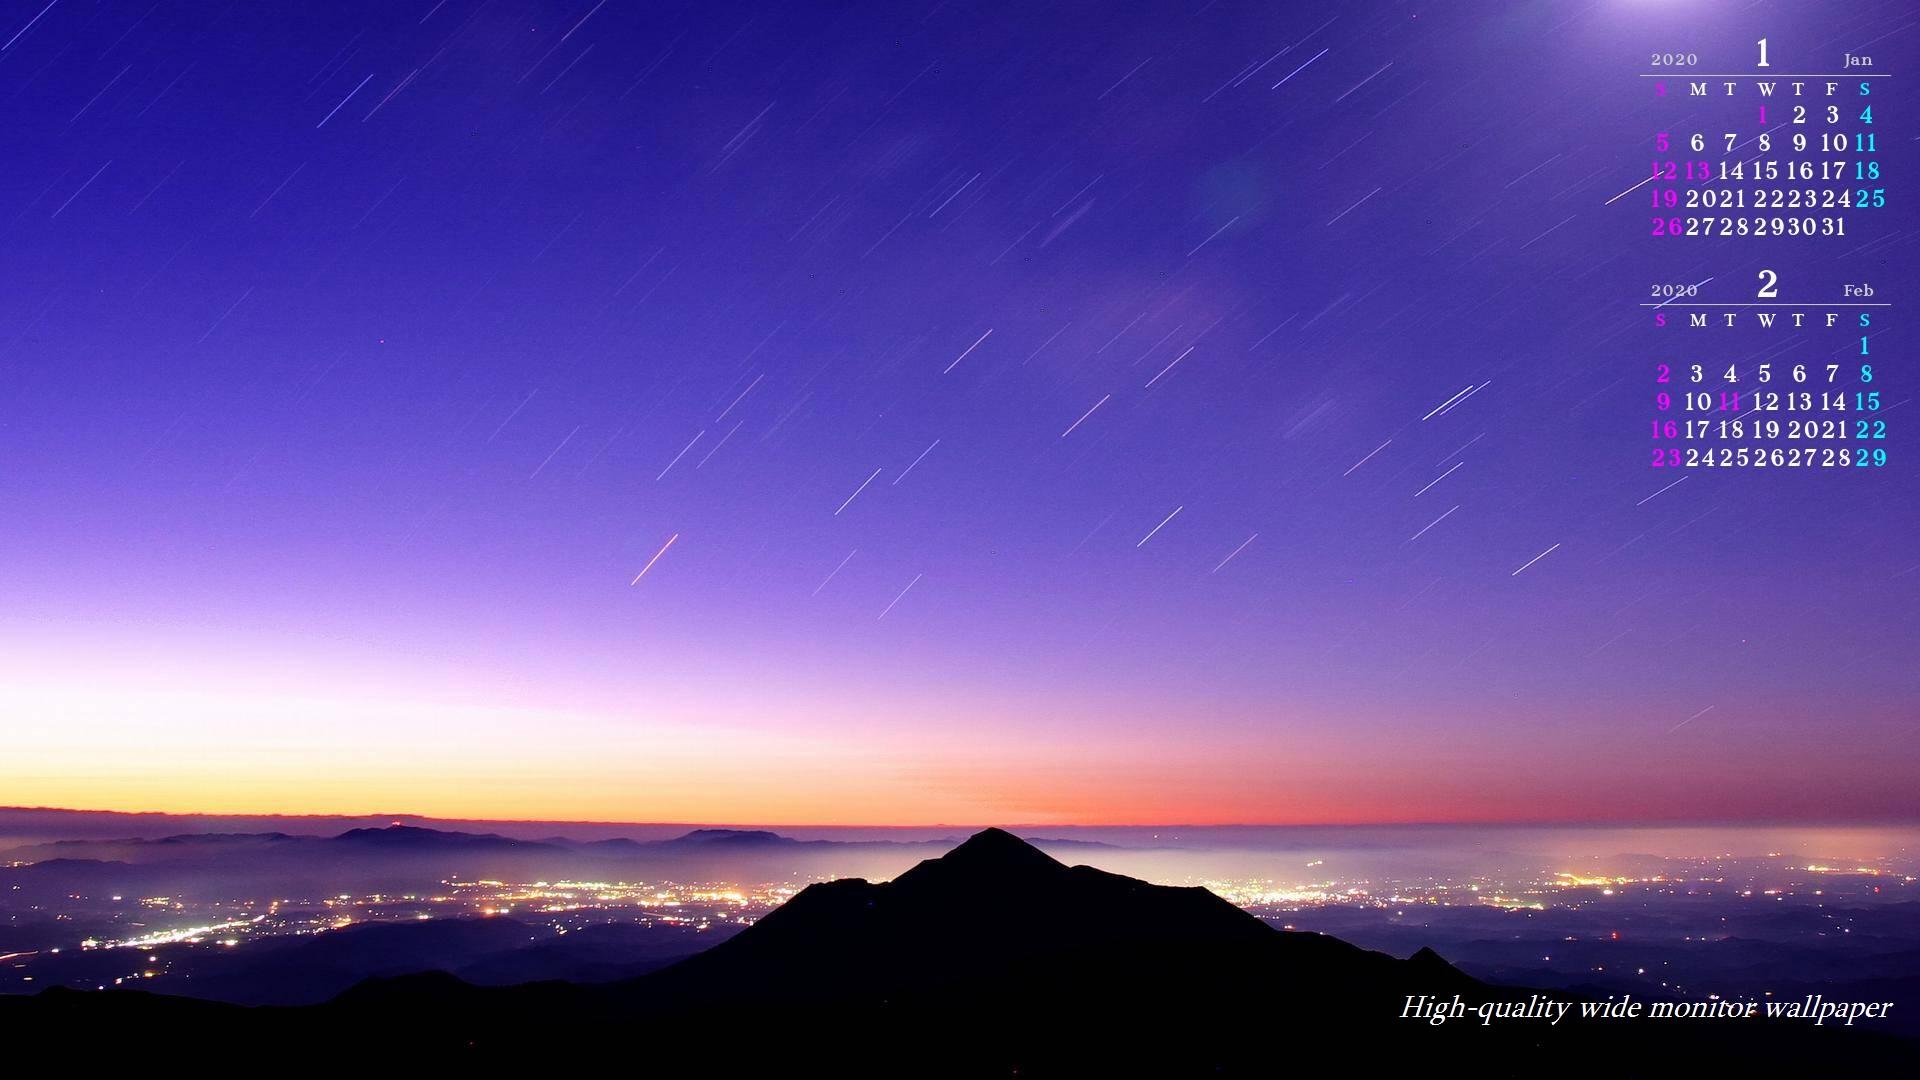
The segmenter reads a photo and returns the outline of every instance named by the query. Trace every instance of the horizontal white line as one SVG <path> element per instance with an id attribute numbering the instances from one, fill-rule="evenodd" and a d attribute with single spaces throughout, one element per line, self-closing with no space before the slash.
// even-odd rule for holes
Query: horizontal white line
<path id="1" fill-rule="evenodd" d="M 1741 74 L 1706 74 L 1677 72 L 1646 73 L 1636 76 L 1642 78 L 1769 78 L 1781 80 L 1827 78 L 1885 78 L 1893 76 L 1887 73 L 1873 74 L 1853 72 L 1841 74 L 1783 74 L 1763 73 Z"/>
<path id="2" fill-rule="evenodd" d="M 1807 303 L 1663 303 L 1658 304 L 1640 303 L 1639 307 L 1699 307 L 1784 308 L 1845 307 L 1892 307 L 1892 303 L 1828 303 L 1815 301 Z"/>

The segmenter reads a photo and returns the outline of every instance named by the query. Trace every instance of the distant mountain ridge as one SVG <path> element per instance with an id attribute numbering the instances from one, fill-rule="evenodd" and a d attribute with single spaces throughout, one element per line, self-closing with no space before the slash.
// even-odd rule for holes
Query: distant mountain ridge
<path id="1" fill-rule="evenodd" d="M 239 835 L 278 834 L 308 837 L 329 837 L 358 828 L 381 828 L 395 824 L 441 831 L 499 835 L 518 840 L 588 843 L 619 838 L 641 843 L 680 838 L 692 832 L 780 832 L 781 826 L 756 823 L 560 821 L 443 818 L 410 813 L 339 815 L 214 814 L 80 810 L 49 807 L 0 806 L 0 850 L 61 840 L 103 841 L 181 837 L 220 834 Z M 922 827 L 862 829 L 836 826 L 806 830 L 833 844 L 954 845 L 973 832 L 973 828 Z M 1099 840 L 1064 838 L 1047 842 L 1062 844 L 1104 844 Z"/>
<path id="2" fill-rule="evenodd" d="M 326 837 L 279 832 L 196 834 L 164 837 L 52 841 L 0 851 L 0 861 L 25 864 L 0 867 L 0 886 L 14 901 L 112 895 L 325 897 L 341 893 L 419 893 L 452 877 L 515 881 L 570 879 L 758 882 L 817 879 L 851 872 L 892 875 L 917 852 L 942 846 L 936 842 L 800 840 L 769 831 L 701 828 L 663 839 L 535 840 L 391 824 L 354 828 Z"/>
<path id="3" fill-rule="evenodd" d="M 96 852 L 200 855 L 224 847 L 341 845 L 394 850 L 461 849 L 535 852 L 572 851 L 591 853 L 674 852 L 700 848 L 776 848 L 826 850 L 841 848 L 907 848 L 935 846 L 952 841 L 828 840 L 800 840 L 771 831 L 701 827 L 673 837 L 650 840 L 619 838 L 586 841 L 557 837 L 531 841 L 492 833 L 469 833 L 393 823 L 385 826 L 362 826 L 327 836 L 275 832 L 253 833 L 194 833 L 162 836 L 54 840 L 0 850 L 0 857 L 33 862 L 48 858 L 85 858 Z M 1041 839 L 1034 842 L 1062 846 L 1105 848 L 1112 846 L 1093 841 Z"/>

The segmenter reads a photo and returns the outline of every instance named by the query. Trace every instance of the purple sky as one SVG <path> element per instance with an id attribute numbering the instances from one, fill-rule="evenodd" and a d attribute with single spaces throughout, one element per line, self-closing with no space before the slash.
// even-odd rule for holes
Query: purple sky
<path id="1" fill-rule="evenodd" d="M 830 822 L 1912 817 L 1920 774 L 1915 606 L 1920 564 L 1901 307 L 1880 339 L 1893 465 L 1877 471 L 1665 474 L 1645 465 L 1652 363 L 1666 353 L 1826 358 L 1845 335 L 1658 337 L 1639 307 L 1651 282 L 1713 279 L 1743 297 L 1757 267 L 1788 268 L 1799 297 L 1862 280 L 1899 303 L 1912 295 L 1904 198 L 1839 240 L 1651 241 L 1638 194 L 1654 131 L 1726 128 L 1729 106 L 1654 99 L 1638 75 L 1662 48 L 1742 71 L 1763 35 L 1781 72 L 1830 72 L 1849 49 L 1898 72 L 1916 37 L 1906 5 L 1510 4 L 858 4 L 663 4 L 452 0 L 310 5 L 34 0 L 0 9 L 0 470 L 0 787 L 13 802 L 143 809 Z M 1898 77 L 1882 105 L 1891 194 L 1913 158 Z"/>

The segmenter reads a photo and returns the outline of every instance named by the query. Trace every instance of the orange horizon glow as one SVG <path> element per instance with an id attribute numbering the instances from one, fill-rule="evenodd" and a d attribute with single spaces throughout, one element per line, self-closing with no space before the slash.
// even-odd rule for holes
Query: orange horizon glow
<path id="1" fill-rule="evenodd" d="M 1602 711 L 1549 729 L 1495 717 L 1469 736 L 1443 722 L 1411 729 L 1380 704 L 1186 702 L 1192 721 L 1159 702 L 1084 692 L 1070 709 L 1008 691 L 964 701 L 876 686 L 853 705 L 804 682 L 674 679 L 545 694 L 477 679 L 433 684 L 402 673 L 314 667 L 288 673 L 263 664 L 197 666 L 186 656 L 90 671 L 16 656 L 0 666 L 0 725 L 9 735 L 0 766 L 0 802 L 112 812 L 221 816 L 400 816 L 472 821 L 751 823 L 792 827 L 933 827 L 959 822 L 1015 822 L 1031 825 L 1248 825 L 1572 824 L 1913 821 L 1909 763 L 1899 755 L 1796 757 L 1757 742 L 1721 743 L 1702 730 L 1669 740 L 1706 739 L 1721 767 L 1705 774 L 1684 754 L 1650 757 Z M 1183 736 L 1189 722 L 1217 726 L 1205 744 Z"/>
<path id="2" fill-rule="evenodd" d="M 459 794 L 472 786 L 454 781 L 445 792 L 430 793 L 420 784 L 403 804 L 397 798 L 335 799 L 320 793 L 274 803 L 249 796 L 268 784 L 242 782 L 226 793 L 210 782 L 185 785 L 189 790 L 173 797 L 160 793 L 161 783 L 139 784 L 155 793 L 126 799 L 87 798 L 84 792 L 64 797 L 52 792 L 19 802 L 19 795 L 35 791 L 9 782 L 10 803 L 21 809 L 198 817 L 379 818 L 612 825 L 688 824 L 737 826 L 913 828 L 953 826 L 957 823 L 1096 826 L 1140 826 L 1522 824 L 1612 819 L 1525 819 L 1481 812 L 1443 818 L 1415 812 L 1367 814 L 1331 803 L 1324 813 L 1253 817 L 1228 811 L 1175 813 L 1168 804 L 1168 816 L 1143 815 L 1123 799 L 1089 804 L 1079 811 L 1063 806 L 1051 812 L 1011 814 L 996 811 L 975 800 L 948 800 L 943 805 L 980 805 L 975 813 L 942 813 L 934 805 L 883 812 L 838 811 L 837 807 L 871 800 L 714 794 L 711 798 L 678 800 L 618 810 L 618 799 L 557 799 L 532 795 L 502 799 Z"/>
<path id="3" fill-rule="evenodd" d="M 126 807 L 110 805 L 5 804 L 0 811 L 93 814 L 132 816 L 273 819 L 390 819 L 396 823 L 425 821 L 449 823 L 520 825 L 566 825 L 592 827 L 683 827 L 792 829 L 954 829 L 1056 827 L 1091 828 L 1333 828 L 1485 826 L 1494 827 L 1642 827 L 1899 826 L 1920 823 L 1920 815 L 1873 818 L 1757 818 L 1753 819 L 1606 817 L 1513 818 L 1495 817 L 1451 818 L 1394 817 L 1262 820 L 1232 818 L 1003 820 L 999 819 L 854 820 L 830 819 L 782 820 L 777 819 L 637 816 L 605 817 L 506 816 L 502 814 L 345 809 L 298 809 L 266 811 L 239 806 L 214 810 L 195 805 Z"/>

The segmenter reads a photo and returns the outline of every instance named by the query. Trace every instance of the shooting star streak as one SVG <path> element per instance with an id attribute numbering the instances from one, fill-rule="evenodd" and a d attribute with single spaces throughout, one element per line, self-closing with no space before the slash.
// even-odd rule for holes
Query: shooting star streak
<path id="1" fill-rule="evenodd" d="M 251 294 L 253 287 L 249 287 L 243 295 L 230 306 L 209 328 L 195 344 L 204 343 L 218 328 Z"/>
<path id="2" fill-rule="evenodd" d="M 840 506 L 833 514 L 837 516 L 849 506 L 854 499 L 884 470 L 877 467 L 872 474 Z"/>
<path id="3" fill-rule="evenodd" d="M 896 486 L 939 444 L 940 440 L 935 439 L 904 471 L 889 485 Z"/>
<path id="4" fill-rule="evenodd" d="M 1440 416 L 1445 416 L 1468 400 L 1473 396 L 1490 384 L 1490 380 L 1472 388 L 1466 395 L 1453 404 L 1446 407 L 1440 412 Z"/>
<path id="5" fill-rule="evenodd" d="M 1191 346 L 1177 357 L 1150 380 L 1142 389 L 1149 388 L 1193 351 L 1198 346 Z"/>
<path id="6" fill-rule="evenodd" d="M 1705 715 L 1716 707 L 1716 705 L 1710 705 L 1670 728 L 1668 733 L 1671 734 L 1687 724 Z"/>
<path id="7" fill-rule="evenodd" d="M 9 48 L 47 13 L 59 0 L 51 0 L 51 2 L 30 20 L 3 45 L 0 45 L 0 51 Z"/>
<path id="8" fill-rule="evenodd" d="M 1342 474 L 1344 476 L 1349 475 L 1391 443 L 1392 439 L 1389 439 L 1357 462 Z"/>
<path id="9" fill-rule="evenodd" d="M 675 533 L 668 540 L 656 553 L 630 583 L 630 586 L 635 585 L 641 580 L 654 565 L 677 540 L 680 534 Z"/>
<path id="10" fill-rule="evenodd" d="M 1335 99 L 1336 104 L 1360 89 L 1393 65 L 1390 60 L 1388 63 Z"/>
<path id="11" fill-rule="evenodd" d="M 857 547 L 836 566 L 816 588 L 811 595 L 816 597 L 857 553 Z"/>
<path id="12" fill-rule="evenodd" d="M 1410 543 L 1415 540 L 1445 519 L 1461 507 L 1457 504 L 1444 513 L 1417 532 L 1404 543 Z"/>
<path id="13" fill-rule="evenodd" d="M 1511 573 L 1510 576 L 1516 576 L 1523 571 L 1536 563 L 1561 545 L 1556 543 Z"/>
<path id="14" fill-rule="evenodd" d="M 1330 49 L 1323 48 L 1319 53 L 1302 64 L 1273 85 L 1270 89 L 1277 89 L 1286 82 L 1326 54 Z"/>
<path id="15" fill-rule="evenodd" d="M 1195 254 L 1237 222 L 1241 216 L 1237 215 L 1187 253 L 1187 257 L 1191 258 Z"/>
<path id="16" fill-rule="evenodd" d="M 747 388 L 740 393 L 716 419 L 716 423 L 723 419 L 764 379 L 764 372 L 754 378 Z"/>
<path id="17" fill-rule="evenodd" d="M 104 164 L 64 202 L 54 211 L 49 220 L 55 219 L 82 193 L 112 164 L 111 159 Z"/>
<path id="18" fill-rule="evenodd" d="M 1183 505 L 1178 507 L 1157 525 L 1136 544 L 1136 548 L 1141 547 L 1156 534 L 1180 512 L 1184 509 Z"/>
<path id="19" fill-rule="evenodd" d="M 529 476 L 529 481 L 535 479 L 551 460 L 563 449 L 580 429 L 581 425 L 577 425 L 569 433 L 540 464 Z"/>
<path id="20" fill-rule="evenodd" d="M 1061 434 L 1060 438 L 1065 438 L 1111 398 L 1111 393 L 1101 399 L 1084 414 L 1065 430 Z"/>
<path id="21" fill-rule="evenodd" d="M 1487 432 L 1482 432 L 1471 439 L 1451 454 L 1436 463 L 1436 467 L 1459 455 L 1484 436 Z"/>
<path id="22" fill-rule="evenodd" d="M 1247 538 L 1242 544 L 1237 547 L 1216 565 L 1209 573 L 1215 573 L 1239 554 L 1257 538 L 1258 532 Z"/>
<path id="23" fill-rule="evenodd" d="M 990 328 L 943 370 L 943 374 L 949 373 L 976 348 L 994 331 Z"/>
<path id="24" fill-rule="evenodd" d="M 607 0 L 601 0 L 577 22 L 559 39 L 563 43 L 575 33 L 595 14 L 604 6 Z"/>
<path id="25" fill-rule="evenodd" d="M 372 72 L 368 75 L 321 121 L 316 125 L 316 129 L 322 128 L 336 114 L 374 77 Z"/>
<path id="26" fill-rule="evenodd" d="M 1023 364 L 1029 362 L 1034 358 L 1072 325 L 1071 322 L 1064 325 L 1037 348 L 1029 356 Z"/>
<path id="27" fill-rule="evenodd" d="M 1654 177 L 1650 175 L 1606 201 L 1603 205 L 1609 205 L 1642 186 L 1651 181 Z"/>
<path id="28" fill-rule="evenodd" d="M 1473 390 L 1474 388 L 1471 384 L 1445 401 L 1421 418 L 1424 421 L 1431 418 Z"/>
<path id="29" fill-rule="evenodd" d="M 1380 191 L 1382 187 L 1377 187 L 1359 200 L 1337 215 L 1327 223 L 1329 226 L 1335 223 L 1358 207 Z"/>
<path id="30" fill-rule="evenodd" d="M 929 218 L 936 216 L 942 210 L 984 174 L 978 172 L 967 181 L 928 215 Z"/>
<path id="31" fill-rule="evenodd" d="M 1521 246 L 1518 250 L 1524 250 L 1545 237 L 1572 220 L 1578 215 L 1570 215 L 1565 219 L 1536 236 Z"/>
<path id="32" fill-rule="evenodd" d="M 1456 464 L 1417 492 L 1415 495 L 1416 498 L 1423 494 L 1444 479 L 1454 471 L 1464 465 L 1463 461 Z"/>
<path id="33" fill-rule="evenodd" d="M 383 108 L 390 101 L 407 87 L 419 73 L 421 69 L 417 68 L 412 71 L 384 97 L 361 119 L 363 123 L 369 120 Z"/>
<path id="34" fill-rule="evenodd" d="M 1119 80 L 1102 93 L 1096 100 L 1102 100 L 1149 63 L 1154 58 L 1150 56 L 1138 64 Z"/>
<path id="35" fill-rule="evenodd" d="M 1636 503 L 1635 506 L 1641 506 L 1656 497 L 1660 494 L 1676 486 L 1689 477 L 1683 476 L 1660 489 Z"/>
<path id="36" fill-rule="evenodd" d="M 504 429 L 537 394 L 539 390 L 536 388 L 522 401 L 494 431 L 486 442 L 491 443 Z"/>
<path id="37" fill-rule="evenodd" d="M 915 578 L 900 592 L 875 621 L 883 620 L 886 616 L 914 586 L 925 575 L 916 573 Z"/>
<path id="38" fill-rule="evenodd" d="M 696 468 L 702 468 L 724 445 L 741 427 L 745 421 L 739 421 L 724 435 L 716 443 L 700 461 L 696 464 Z"/>
<path id="39" fill-rule="evenodd" d="M 704 428 L 693 437 L 693 438 L 668 464 L 656 477 L 656 481 L 661 480 L 671 469 L 692 447 L 704 434 Z"/>

